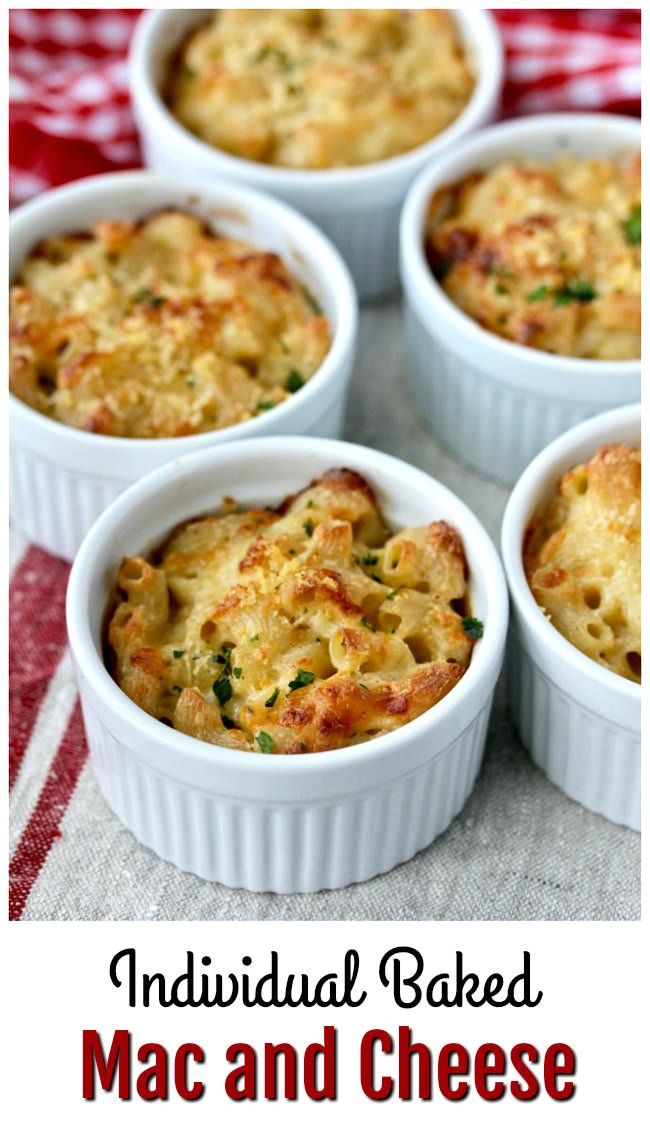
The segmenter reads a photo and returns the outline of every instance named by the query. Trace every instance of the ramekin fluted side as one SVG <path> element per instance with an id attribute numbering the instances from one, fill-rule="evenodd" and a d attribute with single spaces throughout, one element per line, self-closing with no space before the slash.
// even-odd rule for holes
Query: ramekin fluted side
<path id="1" fill-rule="evenodd" d="M 424 327 L 415 310 L 407 300 L 405 318 L 407 353 L 407 387 L 415 408 L 436 436 L 456 457 L 481 473 L 508 486 L 513 484 L 535 455 L 557 436 L 594 413 L 594 403 L 582 400 L 560 401 L 549 398 L 541 389 L 537 395 L 500 382 L 493 375 L 488 382 L 480 359 L 478 365 L 459 355 Z M 620 397 L 615 394 L 600 407 L 604 410 L 620 405 Z"/>
<path id="2" fill-rule="evenodd" d="M 27 538 L 53 555 L 71 561 L 86 533 L 94 521 L 129 483 L 103 477 L 97 478 L 66 469 L 46 452 L 38 454 L 22 446 L 20 442 L 11 440 L 9 456 L 9 472 L 12 521 Z"/>
<path id="3" fill-rule="evenodd" d="M 397 292 L 399 288 L 398 254 L 399 244 L 399 219 L 403 202 L 403 193 L 393 202 L 375 206 L 371 214 L 367 208 L 356 210 L 334 210 L 326 212 L 311 212 L 311 218 L 331 240 L 345 259 L 360 297 L 366 301 L 378 300 Z"/>
<path id="4" fill-rule="evenodd" d="M 227 798 L 161 775 L 136 752 L 116 740 L 96 713 L 82 681 L 81 690 L 86 730 L 93 767 L 106 802 L 137 839 L 164 859 L 204 879 L 247 890 L 286 893 L 307 893 L 367 880 L 411 858 L 441 834 L 462 809 L 474 785 L 483 754 L 491 697 L 460 737 L 412 773 L 354 795 L 319 801 L 284 803 Z"/>
<path id="5" fill-rule="evenodd" d="M 508 644 L 507 665 L 508 696 L 515 723 L 523 744 L 551 781 L 580 804 L 614 822 L 639 831 L 641 825 L 640 766 L 640 737 L 638 728 L 626 730 L 577 701 L 574 694 L 557 686 L 550 675 L 540 668 L 523 647 L 516 632 L 512 632 Z"/>

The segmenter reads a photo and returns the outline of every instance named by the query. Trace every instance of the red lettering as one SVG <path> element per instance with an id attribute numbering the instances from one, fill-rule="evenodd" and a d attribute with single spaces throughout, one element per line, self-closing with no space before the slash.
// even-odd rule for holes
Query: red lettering
<path id="1" fill-rule="evenodd" d="M 503 1049 L 499 1046 L 492 1043 L 485 1043 L 480 1046 L 475 1054 L 474 1067 L 474 1078 L 477 1091 L 480 1097 L 485 1100 L 498 1100 L 504 1095 L 506 1088 L 504 1081 L 497 1080 L 491 1089 L 488 1085 L 488 1078 L 495 1076 L 501 1077 L 505 1072 L 506 1066 L 506 1059 Z"/>
<path id="2" fill-rule="evenodd" d="M 277 1057 L 284 1056 L 284 1099 L 295 1101 L 297 1094 L 296 1050 L 290 1043 L 282 1043 L 275 1045 L 267 1043 L 264 1048 L 264 1071 L 265 1099 L 276 1100 L 278 1095 L 277 1088 Z"/>
<path id="3" fill-rule="evenodd" d="M 571 1047 L 563 1043 L 555 1043 L 547 1048 L 544 1060 L 544 1084 L 548 1096 L 557 1101 L 569 1100 L 575 1092 L 575 1081 L 569 1080 L 562 1086 L 558 1085 L 558 1077 L 572 1077 L 576 1068 L 576 1060 L 574 1051 Z"/>
<path id="4" fill-rule="evenodd" d="M 465 1047 L 457 1043 L 451 1043 L 443 1046 L 440 1051 L 438 1062 L 438 1082 L 441 1093 L 446 1099 L 454 1101 L 461 1100 L 467 1096 L 469 1085 L 466 1080 L 460 1081 L 455 1089 L 451 1086 L 452 1078 L 458 1076 L 464 1077 L 468 1074 L 470 1065 L 468 1052 Z M 452 1058 L 458 1059 L 453 1063 Z"/>
<path id="5" fill-rule="evenodd" d="M 145 1043 L 138 1048 L 137 1055 L 138 1061 L 143 1063 L 150 1057 L 154 1058 L 153 1065 L 145 1069 L 138 1075 L 136 1083 L 136 1093 L 142 1099 L 148 1101 L 159 1099 L 164 1100 L 168 1098 L 168 1057 L 166 1049 L 160 1043 Z"/>
<path id="6" fill-rule="evenodd" d="M 418 1099 L 431 1099 L 432 1091 L 431 1066 L 431 1054 L 429 1048 L 424 1044 L 411 1041 L 411 1031 L 409 1027 L 399 1027 L 398 1036 L 398 1082 L 400 1099 L 412 1100 L 411 1071 L 412 1058 L 416 1057 L 418 1062 Z"/>
<path id="7" fill-rule="evenodd" d="M 239 1057 L 243 1056 L 243 1063 L 228 1074 L 225 1081 L 225 1091 L 230 1100 L 256 1099 L 256 1056 L 253 1047 L 246 1043 L 236 1043 L 229 1046 L 226 1052 L 226 1058 L 228 1062 L 235 1063 Z M 242 1085 L 237 1085 L 241 1079 Z"/>
<path id="8" fill-rule="evenodd" d="M 313 1043 L 306 1047 L 304 1059 L 304 1080 L 305 1090 L 309 1098 L 316 1101 L 325 1099 L 336 1100 L 336 1029 L 331 1026 L 325 1026 L 323 1033 L 323 1044 Z M 322 1057 L 323 1075 L 321 1089 L 317 1084 L 317 1065 L 319 1057 Z"/>
<path id="9" fill-rule="evenodd" d="M 205 1060 L 204 1050 L 199 1045 L 192 1043 L 183 1043 L 178 1049 L 175 1057 L 174 1068 L 174 1080 L 177 1093 L 182 1099 L 191 1101 L 200 1099 L 203 1095 L 205 1086 L 201 1080 L 188 1085 L 188 1063 L 190 1059 L 201 1065 Z"/>
<path id="10" fill-rule="evenodd" d="M 102 1090 L 111 1091 L 116 1073 L 118 1078 L 118 1094 L 121 1099 L 130 1099 L 130 1033 L 125 1030 L 115 1030 L 107 1059 L 105 1058 L 99 1033 L 94 1030 L 84 1030 L 82 1045 L 82 1071 L 83 1099 L 95 1100 L 95 1072 L 96 1070 Z"/>
<path id="11" fill-rule="evenodd" d="M 393 1053 L 393 1041 L 390 1035 L 386 1031 L 379 1029 L 367 1031 L 362 1038 L 360 1050 L 360 1081 L 363 1092 L 370 1100 L 386 1100 L 393 1092 L 393 1079 L 386 1076 L 382 1077 L 378 1088 L 375 1088 L 374 1079 L 374 1047 L 377 1042 L 382 1053 Z"/>
<path id="12" fill-rule="evenodd" d="M 539 1083 L 536 1075 L 527 1063 L 526 1059 L 535 1065 L 539 1059 L 539 1053 L 536 1047 L 529 1043 L 520 1043 L 515 1045 L 511 1051 L 511 1060 L 514 1072 L 523 1079 L 523 1083 L 519 1080 L 511 1080 L 510 1085 L 510 1090 L 513 1097 L 518 1100 L 525 1101 L 536 1099 L 539 1093 Z"/>

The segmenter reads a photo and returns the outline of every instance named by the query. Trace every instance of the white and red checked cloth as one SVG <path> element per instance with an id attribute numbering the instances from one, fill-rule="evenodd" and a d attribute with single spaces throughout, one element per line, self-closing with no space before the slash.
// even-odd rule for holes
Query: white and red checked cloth
<path id="1" fill-rule="evenodd" d="M 69 892 L 68 902 L 54 901 L 50 917 L 111 917 L 114 878 L 106 863 L 122 863 L 122 888 L 127 888 L 128 854 L 117 847 L 108 819 L 98 813 L 86 819 L 94 828 L 94 849 L 104 844 L 110 851 L 93 879 L 93 908 L 74 900 L 75 881 L 96 871 L 91 856 L 71 834 L 81 832 L 79 813 L 88 807 L 86 744 L 65 636 L 64 603 L 68 567 L 34 547 L 27 548 L 14 536 L 10 607 L 10 783 L 11 789 L 10 918 L 20 919 L 34 907 L 33 917 L 48 917 L 47 906 L 34 901 L 35 891 Z M 48 188 L 79 177 L 139 165 L 140 156 L 129 105 L 126 52 L 138 9 L 15 9 L 10 12 L 10 191 L 16 203 Z M 501 9 L 496 12 L 506 46 L 507 74 L 503 100 L 503 116 L 570 109 L 606 109 L 639 114 L 640 104 L 640 12 L 630 9 Z M 154 913 L 133 901 L 129 917 L 182 918 L 184 905 L 174 869 L 160 886 L 176 896 Z M 296 907 L 302 919 L 335 912 L 316 905 Z M 138 886 L 146 888 L 147 860 L 140 862 Z M 221 918 L 236 911 L 221 900 Z M 356 916 L 374 918 L 372 906 Z M 393 910 L 382 907 L 386 917 L 395 917 Z M 410 906 L 411 917 L 419 918 L 417 908 Z"/>

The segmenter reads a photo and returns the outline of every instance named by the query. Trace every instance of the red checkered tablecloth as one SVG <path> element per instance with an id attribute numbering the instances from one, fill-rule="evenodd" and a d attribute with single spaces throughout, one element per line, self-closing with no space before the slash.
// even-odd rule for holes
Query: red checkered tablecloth
<path id="1" fill-rule="evenodd" d="M 64 603 L 68 566 L 14 537 L 10 589 L 10 785 L 11 789 L 10 918 L 28 916 L 35 889 L 47 890 L 47 878 L 66 867 L 71 880 L 79 857 L 65 826 L 86 773 L 87 750 L 65 634 Z M 50 9 L 10 10 L 10 193 L 15 204 L 53 186 L 88 175 L 137 166 L 141 159 L 129 103 L 126 52 L 139 9 Z M 638 115 L 640 108 L 640 11 L 633 9 L 519 9 L 495 10 L 506 48 L 507 70 L 503 96 L 503 117 L 553 110 L 611 110 Z"/>

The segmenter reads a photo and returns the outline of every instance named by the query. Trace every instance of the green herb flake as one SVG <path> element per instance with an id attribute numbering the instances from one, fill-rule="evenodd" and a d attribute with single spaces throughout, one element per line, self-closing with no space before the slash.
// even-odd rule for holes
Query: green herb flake
<path id="1" fill-rule="evenodd" d="M 305 385 L 305 380 L 301 374 L 295 369 L 291 369 L 287 377 L 285 384 L 287 390 L 291 393 L 295 393 Z"/>
<path id="2" fill-rule="evenodd" d="M 475 640 L 482 638 L 484 629 L 484 626 L 482 621 L 472 616 L 465 616 L 462 620 L 463 627 L 468 637 Z"/>
<path id="3" fill-rule="evenodd" d="M 360 621 L 362 625 L 372 632 L 375 633 L 375 629 L 367 616 L 363 616 Z"/>
<path id="4" fill-rule="evenodd" d="M 310 509 L 313 508 L 314 504 L 313 499 L 309 499 L 307 502 L 306 507 Z"/>
<path id="5" fill-rule="evenodd" d="M 307 288 L 303 288 L 303 292 L 304 298 L 311 310 L 317 315 L 322 315 L 322 308 L 316 299 Z"/>
<path id="6" fill-rule="evenodd" d="M 258 633 L 251 637 L 250 636 L 249 642 L 253 643 L 259 641 L 259 633 Z"/>
<path id="7" fill-rule="evenodd" d="M 176 659 L 180 658 L 184 655 L 185 651 L 182 649 L 174 649 L 173 652 L 173 657 Z"/>
<path id="8" fill-rule="evenodd" d="M 363 563 L 367 566 L 373 566 L 377 564 L 379 559 L 378 555 L 368 554 L 364 558 Z"/>
<path id="9" fill-rule="evenodd" d="M 502 283 L 497 283 L 495 287 L 496 293 L 500 295 L 510 295 L 509 291 Z"/>
<path id="10" fill-rule="evenodd" d="M 314 528 L 314 523 L 309 517 L 303 524 L 303 528 L 308 538 L 310 538 L 313 536 Z"/>
<path id="11" fill-rule="evenodd" d="M 554 306 L 563 306 L 575 301 L 585 303 L 593 300 L 597 297 L 597 293 L 591 284 L 585 281 L 578 281 L 572 285 L 566 285 L 562 288 L 555 291 L 553 298 L 553 302 Z"/>
<path id="12" fill-rule="evenodd" d="M 186 383 L 189 388 L 194 388 L 196 385 L 196 381 L 192 379 L 188 379 L 187 381 L 186 379 Z"/>
<path id="13" fill-rule="evenodd" d="M 229 678 L 223 673 L 213 684 L 213 691 L 220 705 L 224 705 L 229 701 L 232 696 L 232 688 Z"/>
<path id="14" fill-rule="evenodd" d="M 632 245 L 641 245 L 641 204 L 639 203 L 633 207 L 627 219 L 621 223 L 625 237 L 628 243 Z"/>
<path id="15" fill-rule="evenodd" d="M 237 728 L 235 723 L 233 719 L 222 713 L 221 718 L 223 726 L 228 730 Z"/>
<path id="16" fill-rule="evenodd" d="M 260 751 L 267 754 L 275 752 L 275 744 L 273 739 L 266 731 L 260 731 L 256 738 Z"/>
<path id="17" fill-rule="evenodd" d="M 243 671 L 241 667 L 236 667 L 234 668 L 233 669 L 233 673 L 235 677 L 235 678 L 239 679 L 242 677 Z"/>
<path id="18" fill-rule="evenodd" d="M 279 689 L 277 686 L 270 697 L 265 701 L 264 705 L 268 708 L 272 708 L 277 700 L 279 693 Z"/>
<path id="19" fill-rule="evenodd" d="M 399 589 L 398 588 L 394 588 L 387 594 L 386 599 L 388 601 L 392 601 L 398 593 Z"/>
<path id="20" fill-rule="evenodd" d="M 257 409 L 260 411 L 268 411 L 273 409 L 276 405 L 275 401 L 264 401 L 257 404 Z"/>
<path id="21" fill-rule="evenodd" d="M 288 687 L 293 691 L 309 685 L 314 682 L 315 674 L 306 670 L 299 668 L 295 678 L 289 682 Z"/>
<path id="22" fill-rule="evenodd" d="M 541 284 L 526 296 L 526 300 L 530 302 L 538 302 L 548 297 L 549 289 L 547 285 Z"/>

